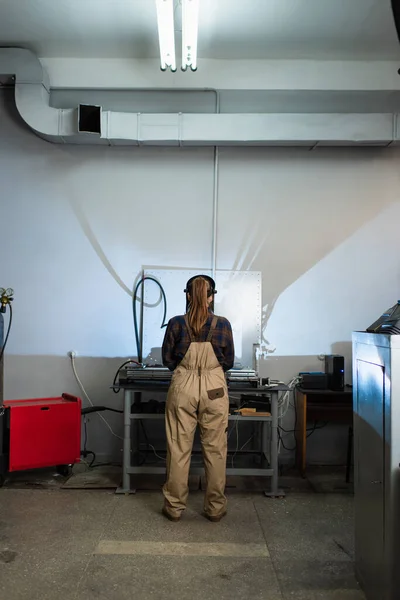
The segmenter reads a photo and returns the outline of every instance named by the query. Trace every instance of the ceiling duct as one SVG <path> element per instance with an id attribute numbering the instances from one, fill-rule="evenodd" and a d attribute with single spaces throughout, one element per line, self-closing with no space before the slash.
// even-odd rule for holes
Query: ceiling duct
<path id="1" fill-rule="evenodd" d="M 391 0 L 392 11 L 397 34 L 399 40 L 400 42 L 400 4 L 399 0 Z"/>
<path id="2" fill-rule="evenodd" d="M 120 145 L 191 146 L 212 146 L 216 145 L 239 146 L 348 146 L 357 145 L 386 146 L 397 142 L 399 138 L 397 115 L 388 113 L 360 113 L 238 114 L 144 114 L 100 110 L 100 106 L 83 106 L 66 109 L 50 107 L 50 85 L 48 77 L 39 60 L 32 52 L 19 48 L 0 48 L 0 76 L 15 76 L 15 99 L 17 108 L 22 118 L 40 137 L 55 143 Z M 91 129 L 82 124 L 82 114 L 90 114 Z"/>

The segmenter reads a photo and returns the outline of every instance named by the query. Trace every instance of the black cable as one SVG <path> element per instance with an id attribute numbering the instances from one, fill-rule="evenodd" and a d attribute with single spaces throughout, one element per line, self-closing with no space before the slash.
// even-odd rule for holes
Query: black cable
<path id="1" fill-rule="evenodd" d="M 132 301 L 133 315 L 134 327 L 135 339 L 137 351 L 138 359 L 139 363 L 142 363 L 143 358 L 142 353 L 142 349 L 139 337 L 139 332 L 137 320 L 136 305 L 138 289 L 147 280 L 153 281 L 159 286 L 164 304 L 164 312 L 162 322 L 160 328 L 163 328 L 167 326 L 166 320 L 167 308 L 167 302 L 165 292 L 161 284 L 158 280 L 153 277 L 149 276 L 143 276 L 136 285 L 133 295 Z M 142 296 L 141 300 L 142 304 L 144 302 L 144 298 Z"/>
<path id="2" fill-rule="evenodd" d="M 296 403 L 297 395 L 297 386 L 295 385 L 293 389 L 293 404 L 295 412 L 295 420 L 294 427 L 295 433 L 297 429 L 298 416 L 297 407 L 297 401 Z M 297 449 L 297 442 L 296 435 L 294 435 L 296 447 L 296 451 Z"/>
<path id="3" fill-rule="evenodd" d="M 140 424 L 142 428 L 146 443 L 148 447 L 148 449 L 150 449 L 150 445 L 149 438 L 148 438 L 146 430 L 142 419 L 139 419 Z"/>
<path id="4" fill-rule="evenodd" d="M 293 448 L 289 448 L 284 444 L 283 439 L 279 430 L 279 427 L 278 430 L 278 436 L 281 443 L 284 449 L 291 452 L 296 450 L 296 444 Z"/>
<path id="5" fill-rule="evenodd" d="M 86 451 L 84 456 L 86 459 L 86 456 L 90 455 L 93 457 L 88 465 L 89 468 L 92 468 L 96 459 L 96 456 L 94 452 L 92 451 Z"/>
<path id="6" fill-rule="evenodd" d="M 150 276 L 143 276 L 137 283 L 133 294 L 132 303 L 134 326 L 136 348 L 137 348 L 138 361 L 130 360 L 123 363 L 118 369 L 115 375 L 112 388 L 114 393 L 118 394 L 120 390 L 117 384 L 117 379 L 121 369 L 128 364 L 133 363 L 141 366 L 143 357 L 142 356 L 142 348 L 140 343 L 138 323 L 137 320 L 136 304 L 139 287 L 147 280 L 153 281 L 159 286 L 164 304 L 164 310 L 161 328 L 167 327 L 166 319 L 167 311 L 167 303 L 165 291 L 158 280 Z M 142 297 L 141 302 L 145 301 Z"/>
<path id="7" fill-rule="evenodd" d="M 121 463 L 105 462 L 106 463 L 101 463 L 93 464 L 92 467 L 93 468 L 101 467 L 106 466 L 112 466 L 121 467 L 122 465 Z"/>
<path id="8" fill-rule="evenodd" d="M 94 452 L 92 451 L 88 451 L 87 448 L 87 442 L 88 438 L 87 431 L 87 423 L 85 415 L 84 416 L 84 447 L 82 453 L 81 451 L 81 455 L 85 458 L 89 455 L 93 457 L 91 461 L 88 466 L 91 468 L 96 460 L 96 456 Z"/>
<path id="9" fill-rule="evenodd" d="M 296 429 L 292 429 L 288 430 L 279 425 L 279 429 L 283 431 L 285 433 L 293 433 L 297 430 Z"/>
<path id="10" fill-rule="evenodd" d="M 158 458 L 165 460 L 162 456 L 157 456 L 157 452 L 154 446 L 150 443 L 144 423 L 142 419 L 139 420 L 139 421 L 142 428 L 145 439 L 145 444 L 147 447 L 147 451 L 152 453 Z M 145 454 L 143 463 L 141 464 L 144 464 L 146 460 L 146 454 Z M 159 451 L 162 452 L 166 452 L 164 451 Z"/>
<path id="11" fill-rule="evenodd" d="M 116 372 L 114 377 L 112 389 L 115 394 L 119 394 L 120 388 L 117 384 L 117 380 L 119 373 L 123 367 L 127 365 L 132 363 L 141 366 L 141 364 L 137 361 L 131 360 L 127 360 L 129 361 L 126 361 L 121 365 L 120 366 Z"/>
<path id="12" fill-rule="evenodd" d="M 94 462 L 95 462 L 96 456 L 94 452 L 92 451 L 88 451 L 87 448 L 87 442 L 88 438 L 87 429 L 87 421 L 85 415 L 82 410 L 82 414 L 84 415 L 84 447 L 82 453 L 81 451 L 81 455 L 85 458 L 89 455 L 92 455 L 92 459 L 88 466 L 90 467 L 88 468 L 92 467 Z"/>
<path id="13" fill-rule="evenodd" d="M 10 310 L 10 314 L 8 327 L 6 336 L 2 347 L 0 353 L 0 364 L 2 360 L 4 355 L 5 350 L 8 340 L 11 328 L 12 322 L 13 313 L 12 310 L 12 306 L 10 302 L 8 305 Z"/>
<path id="14" fill-rule="evenodd" d="M 283 441 L 280 431 L 281 430 L 286 433 L 293 433 L 297 430 L 286 430 L 282 427 L 278 425 L 278 436 L 281 443 L 284 449 L 288 451 L 292 452 L 297 450 L 297 441 L 295 437 L 295 447 L 291 448 L 286 447 Z M 308 431 L 308 435 L 305 437 L 309 438 L 317 429 L 321 429 L 327 426 L 328 422 L 325 422 L 321 425 L 317 425 L 317 422 L 315 422 L 313 428 L 310 430 L 305 430 Z"/>
<path id="15" fill-rule="evenodd" d="M 84 446 L 83 453 L 84 451 L 84 456 L 86 455 L 87 441 L 88 438 L 87 433 L 87 421 L 85 415 L 84 418 Z"/>
<path id="16" fill-rule="evenodd" d="M 123 414 L 123 410 L 116 409 L 105 406 L 89 406 L 91 407 L 86 407 L 82 409 L 81 410 L 81 414 L 84 415 L 96 412 L 108 411 Z"/>
<path id="17" fill-rule="evenodd" d="M 328 423 L 329 422 L 325 422 L 321 425 L 317 425 L 317 422 L 315 422 L 313 426 L 305 431 L 309 432 L 313 433 L 315 430 L 324 428 Z M 279 425 L 279 429 L 283 431 L 285 433 L 295 433 L 296 431 L 296 429 L 290 429 L 288 430 Z"/>
<path id="18" fill-rule="evenodd" d="M 315 421 L 313 429 L 308 433 L 307 438 L 308 438 L 318 429 L 323 429 L 328 423 L 329 422 L 324 422 L 323 424 L 318 426 L 317 423 Z"/>

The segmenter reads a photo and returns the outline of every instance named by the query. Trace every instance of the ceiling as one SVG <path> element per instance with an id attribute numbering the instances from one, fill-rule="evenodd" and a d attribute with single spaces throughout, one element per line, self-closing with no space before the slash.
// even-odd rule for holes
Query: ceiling
<path id="1" fill-rule="evenodd" d="M 199 47 L 199 58 L 240 59 L 315 59 L 392 60 L 400 59 L 400 46 L 396 33 L 389 0 L 200 0 Z M 42 57 L 132 58 L 158 58 L 158 43 L 155 0 L 0 0 L 0 46 L 13 45 L 29 48 Z M 179 31 L 179 0 L 177 0 L 176 27 Z M 179 48 L 180 31 L 176 32 L 176 41 Z"/>

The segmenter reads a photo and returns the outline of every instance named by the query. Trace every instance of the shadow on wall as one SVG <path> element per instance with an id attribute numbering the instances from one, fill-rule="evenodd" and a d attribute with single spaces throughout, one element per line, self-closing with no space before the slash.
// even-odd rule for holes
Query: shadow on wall
<path id="1" fill-rule="evenodd" d="M 282 381 L 286 381 L 290 378 L 297 376 L 301 372 L 325 372 L 325 362 L 323 356 L 308 355 L 302 356 L 270 356 L 260 361 L 259 366 L 260 373 L 262 377 L 268 377 Z M 337 342 L 331 345 L 333 355 L 334 354 L 344 355 L 345 359 L 346 383 L 351 384 L 352 380 L 351 373 L 352 351 L 352 343 L 347 342 Z"/>
<path id="2" fill-rule="evenodd" d="M 263 271 L 263 320 L 264 342 L 271 353 L 275 352 L 274 341 L 266 330 L 277 301 L 285 291 L 358 231 L 397 201 L 400 181 L 396 165 L 399 155 L 397 151 L 372 148 L 321 148 L 309 153 L 299 149 L 259 149 L 249 148 L 245 151 L 238 149 L 221 149 L 220 164 L 220 215 L 224 215 L 224 229 L 219 231 L 219 267 Z M 304 301 L 298 294 L 296 300 Z M 245 197 L 246 209 L 242 202 Z"/>
<path id="3" fill-rule="evenodd" d="M 218 246 L 218 267 L 231 270 L 261 270 L 268 281 L 264 288 L 264 330 L 276 303 L 283 291 L 356 231 L 397 199 L 399 184 L 397 171 L 392 164 L 398 160 L 396 149 L 361 148 L 319 148 L 312 152 L 299 148 L 222 148 L 220 154 Z M 107 252 L 117 237 L 125 252 L 135 258 L 135 245 L 145 253 L 153 251 L 154 239 L 148 231 L 164 221 L 171 209 L 185 228 L 187 224 L 187 209 L 181 214 L 166 204 L 179 181 L 170 168 L 178 169 L 182 180 L 182 159 L 190 158 L 190 167 L 195 170 L 188 179 L 204 176 L 209 169 L 209 217 L 212 212 L 212 153 L 201 161 L 196 161 L 197 149 L 120 148 L 53 145 L 52 154 L 56 163 L 61 159 L 68 177 L 62 182 L 67 188 L 69 202 L 82 231 L 110 274 L 126 293 L 131 293 L 131 282 L 127 285 L 116 262 Z M 4 108 L 12 120 L 22 123 L 15 106 L 13 95 L 9 94 Z M 38 139 L 24 124 L 24 129 L 36 151 Z M 191 198 L 184 197 L 187 202 L 198 201 L 192 185 Z M 144 201 L 141 177 L 146 179 L 146 197 Z M 116 233 L 111 241 L 105 233 L 111 229 Z M 154 177 L 154 163 L 159 171 L 159 177 Z M 141 185 L 131 187 L 137 177 Z M 154 211 L 156 200 L 162 209 Z M 205 221 L 197 224 L 196 230 L 200 230 Z M 134 170 L 136 161 L 140 163 L 140 169 Z M 201 162 L 206 171 L 198 171 Z M 165 183 L 160 189 L 160 181 L 166 178 Z M 133 272 L 137 272 L 139 266 L 136 262 Z M 246 197 L 246 211 L 242 208 Z M 203 210 L 196 218 L 202 219 Z M 137 227 L 138 221 L 146 226 Z"/>
<path id="4" fill-rule="evenodd" d="M 288 377 L 292 377 L 303 371 L 324 371 L 324 365 L 323 361 L 319 360 L 317 356 L 273 356 L 271 355 L 266 358 L 259 361 L 259 367 L 260 373 L 262 377 L 269 377 L 273 379 L 277 379 L 283 381 L 287 381 Z"/>
<path id="5" fill-rule="evenodd" d="M 162 348 L 160 347 L 152 347 L 150 351 L 147 355 L 143 357 L 143 361 L 146 365 L 151 366 L 155 366 L 162 365 Z"/>
<path id="6" fill-rule="evenodd" d="M 236 163 L 236 150 L 231 155 L 224 149 L 225 159 L 221 164 L 219 239 L 219 254 L 224 255 L 227 246 L 230 256 L 236 256 L 232 269 L 261 270 L 264 276 L 262 327 L 263 342 L 268 353 L 276 353 L 274 341 L 266 332 L 277 301 L 286 290 L 387 207 L 396 199 L 398 180 L 389 185 L 394 172 L 388 168 L 396 154 L 375 149 L 334 150 L 326 149 L 307 155 L 301 150 L 257 149 L 256 157 L 259 168 L 252 181 L 246 181 L 251 187 L 258 178 L 259 188 L 249 200 L 251 221 L 247 223 L 241 206 L 241 215 L 237 214 L 235 223 L 231 223 L 233 233 L 224 245 L 225 230 L 229 229 L 229 221 L 237 208 L 231 197 L 235 181 L 229 183 L 232 189 L 224 189 L 224 168 L 232 174 L 231 169 Z M 124 250 L 129 253 L 133 248 L 126 225 L 138 218 L 138 203 L 121 196 L 110 203 L 97 199 L 97 207 L 101 205 L 101 214 L 92 201 L 79 195 L 73 179 L 67 182 L 71 189 L 70 205 L 87 239 L 110 274 L 122 289 L 131 296 L 131 290 L 123 281 L 124 277 L 105 250 L 109 245 L 104 224 L 112 221 L 116 214 L 124 214 L 125 218 L 119 225 L 119 236 L 128 244 Z M 148 229 L 157 227 L 158 218 L 150 202 L 147 208 L 140 202 L 141 221 L 150 224 L 135 234 L 135 240 L 140 246 L 140 251 L 146 253 L 154 240 Z M 96 158 L 90 157 L 83 164 L 73 149 L 62 148 L 72 171 L 80 171 L 80 186 L 90 179 L 93 168 L 98 168 Z M 127 154 L 112 154 L 113 149 L 103 149 L 97 158 L 101 164 L 113 164 L 123 171 L 127 166 Z M 109 170 L 96 171 L 97 182 L 103 190 L 109 185 Z M 321 194 L 321 178 L 330 181 L 332 172 L 338 171 L 334 186 L 326 186 Z M 247 152 L 253 157 L 256 149 L 241 149 L 243 164 L 248 164 Z M 260 189 L 268 189 L 268 196 L 263 197 L 263 203 L 259 203 Z M 230 200 L 229 210 L 225 215 L 224 204 L 228 196 Z M 285 167 L 290 174 L 290 181 L 282 175 Z M 293 199 L 293 188 L 296 188 L 296 203 Z M 387 191 L 382 193 L 382 180 Z M 149 193 L 152 198 L 155 192 L 149 189 Z M 281 178 L 276 178 L 276 171 Z"/>
<path id="7" fill-rule="evenodd" d="M 218 245 L 218 267 L 233 270 L 261 270 L 267 282 L 263 289 L 263 333 L 266 329 L 277 300 L 284 290 L 397 199 L 398 175 L 392 164 L 398 159 L 398 152 L 374 148 L 343 149 L 321 148 L 310 153 L 303 149 L 261 148 L 222 148 L 220 159 Z M 99 258 L 115 281 L 130 296 L 132 286 L 126 284 L 114 251 L 115 235 L 111 240 L 108 231 L 116 231 L 121 250 L 132 257 L 135 273 L 138 269 L 137 249 L 146 256 L 153 253 L 156 238 L 165 231 L 165 217 L 172 212 L 185 229 L 187 224 L 187 208 L 163 205 L 160 211 L 154 211 L 156 201 L 167 200 L 177 182 L 174 174 L 170 180 L 172 167 L 180 168 L 181 160 L 187 159 L 190 167 L 197 170 L 191 176 L 201 178 L 207 172 L 212 184 L 212 160 L 196 161 L 194 149 L 184 149 L 124 148 L 54 146 L 54 156 L 57 161 L 61 156 L 68 176 L 63 183 L 69 188 L 68 199 L 72 210 L 84 234 Z M 139 177 L 140 185 L 126 193 L 115 194 L 115 181 L 122 187 L 131 185 Z M 211 221 L 198 222 L 191 236 L 211 225 Z M 132 171 L 132 157 L 141 164 L 145 175 Z M 154 158 L 160 173 L 160 178 L 151 177 Z M 143 202 L 141 177 L 146 177 L 146 202 Z M 166 261 L 177 264 L 174 248 Z M 209 193 L 209 217 L 212 212 L 212 185 Z M 95 194 L 81 193 L 93 186 L 96 181 Z M 199 200 L 192 190 L 188 204 Z M 161 193 L 159 178 L 166 181 Z M 246 211 L 242 210 L 244 196 L 246 200 Z M 206 171 L 199 171 L 200 163 Z M 137 228 L 138 222 L 145 225 Z"/>
<path id="8" fill-rule="evenodd" d="M 218 268 L 226 269 L 260 270 L 263 274 L 263 334 L 272 341 L 270 350 L 277 356 L 305 354 L 302 358 L 329 352 L 332 339 L 346 339 L 359 324 L 355 317 L 354 298 L 363 282 L 359 278 L 363 270 L 353 268 L 368 245 L 383 264 L 379 248 L 375 253 L 374 238 L 384 250 L 393 242 L 392 256 L 398 255 L 396 236 L 388 235 L 388 223 L 380 223 L 384 239 L 366 234 L 360 246 L 357 232 L 397 199 L 399 187 L 398 151 L 386 149 L 319 149 L 311 153 L 301 149 L 257 148 L 222 148 L 220 158 L 218 244 Z M 33 161 L 46 175 L 40 183 L 48 187 L 54 166 L 60 193 L 50 200 L 67 204 L 72 219 L 82 231 L 82 252 L 92 255 L 111 285 L 99 290 L 103 297 L 123 290 L 121 304 L 130 312 L 125 299 L 141 264 L 156 264 L 162 255 L 164 264 L 178 264 L 188 260 L 191 265 L 204 264 L 202 257 L 209 256 L 212 207 L 212 152 L 198 149 L 114 148 L 52 145 L 40 140 L 23 126 L 11 92 L 5 110 L 14 123 L 5 123 L 5 139 L 22 151 L 21 161 Z M 187 228 L 188 207 L 197 205 L 209 198 L 208 206 L 197 214 L 196 228 Z M 165 231 L 170 231 L 171 224 L 181 233 L 178 241 L 165 245 Z M 100 353 L 106 353 L 111 343 L 102 339 L 98 344 Z M 368 284 L 374 288 L 373 298 L 378 302 L 380 291 L 370 277 Z M 91 282 L 92 272 L 81 272 L 82 280 Z M 15 123 L 20 125 L 23 136 L 14 135 Z M 115 346 L 120 347 L 121 330 L 117 330 Z M 26 198 L 26 185 L 21 185 L 20 198 Z M 333 309 L 327 304 L 342 294 Z M 87 286 L 87 292 L 99 291 L 93 286 Z M 297 372 L 295 367 L 283 379 Z M 84 324 L 93 331 L 92 321 Z M 154 177 L 155 164 L 160 177 Z M 88 354 L 95 354 L 94 343 Z M 32 240 L 37 235 L 32 225 Z M 54 278 L 53 284 L 56 288 L 60 282 Z M 399 222 L 392 215 L 391 224 Z M 177 189 L 180 200 L 175 203 Z M 345 326 L 336 330 L 341 321 Z M 314 302 L 319 313 L 316 318 Z"/>
<path id="9" fill-rule="evenodd" d="M 276 355 L 309 354 L 327 354 L 332 352 L 331 345 L 333 340 L 337 339 L 350 342 L 352 331 L 362 331 L 397 299 L 400 274 L 398 265 L 399 241 L 397 230 L 400 217 L 400 202 L 393 202 L 371 221 L 364 225 L 282 292 L 278 302 L 274 306 L 273 314 L 268 316 L 264 315 L 264 327 L 269 326 L 264 335 L 271 343 L 271 349 Z M 349 346 L 346 353 L 349 357 Z"/>

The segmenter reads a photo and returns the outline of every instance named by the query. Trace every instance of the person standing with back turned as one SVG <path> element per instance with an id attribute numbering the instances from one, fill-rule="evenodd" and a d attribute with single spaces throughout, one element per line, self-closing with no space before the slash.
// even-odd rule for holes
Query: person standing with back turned
<path id="1" fill-rule="evenodd" d="M 210 308 L 216 292 L 214 280 L 207 276 L 198 276 L 189 280 L 186 287 L 188 309 L 185 315 L 174 317 L 169 321 L 162 348 L 163 364 L 174 371 L 166 402 L 167 472 L 167 479 L 163 489 L 164 497 L 163 515 L 171 521 L 178 521 L 186 507 L 188 495 L 188 481 L 192 447 L 197 424 L 199 423 L 206 478 L 206 488 L 204 508 L 204 515 L 213 522 L 218 522 L 227 514 L 225 492 L 229 403 L 227 385 L 224 372 L 232 368 L 234 363 L 234 348 L 231 325 L 227 319 L 215 316 Z"/>

